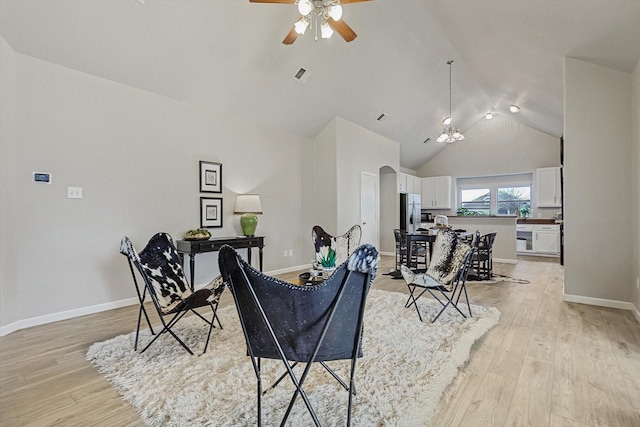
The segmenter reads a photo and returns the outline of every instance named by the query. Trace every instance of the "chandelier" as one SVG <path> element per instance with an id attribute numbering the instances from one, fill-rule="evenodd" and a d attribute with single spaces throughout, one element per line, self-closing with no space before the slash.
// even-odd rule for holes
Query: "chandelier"
<path id="1" fill-rule="evenodd" d="M 452 122 L 451 115 L 451 66 L 454 61 L 450 59 L 447 63 L 449 66 L 449 116 L 442 122 L 445 126 L 441 134 L 436 141 L 441 142 L 453 143 L 453 142 L 465 140 L 465 138 L 461 131 L 450 123 Z"/>
<path id="2" fill-rule="evenodd" d="M 318 38 L 318 27 L 322 38 L 327 39 L 331 37 L 334 32 L 329 23 L 329 17 L 335 21 L 339 21 L 342 16 L 342 7 L 339 0 L 297 0 L 298 11 L 303 16 L 293 25 L 297 34 L 304 34 L 308 27 L 316 29 L 316 41 Z"/>

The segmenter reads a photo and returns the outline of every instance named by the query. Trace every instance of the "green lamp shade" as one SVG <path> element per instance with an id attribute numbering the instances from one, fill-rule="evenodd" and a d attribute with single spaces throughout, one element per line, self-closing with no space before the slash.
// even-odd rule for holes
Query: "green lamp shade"
<path id="1" fill-rule="evenodd" d="M 245 213 L 241 215 L 240 222 L 242 230 L 244 235 L 251 237 L 255 235 L 255 231 L 258 221 L 257 215 L 253 213 Z"/>

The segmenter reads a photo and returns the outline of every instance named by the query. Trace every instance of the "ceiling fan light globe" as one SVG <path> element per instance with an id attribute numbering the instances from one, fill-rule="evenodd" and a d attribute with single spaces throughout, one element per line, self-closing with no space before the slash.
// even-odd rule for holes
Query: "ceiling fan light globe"
<path id="1" fill-rule="evenodd" d="M 314 8 L 314 7 L 310 0 L 301 0 L 298 4 L 298 9 L 300 14 L 304 16 L 310 15 L 309 14 Z"/>
<path id="2" fill-rule="evenodd" d="M 302 18 L 294 24 L 294 26 L 296 33 L 300 34 L 304 34 L 308 26 L 308 21 L 304 18 Z"/>
<path id="3" fill-rule="evenodd" d="M 437 139 L 436 141 L 439 142 L 444 142 L 446 141 L 448 137 L 447 133 L 445 133 L 443 132 Z"/>
<path id="4" fill-rule="evenodd" d="M 343 11 L 342 10 L 342 6 L 338 5 L 334 5 L 329 8 L 329 16 L 336 21 L 340 20 L 342 16 Z"/>
<path id="5" fill-rule="evenodd" d="M 443 125 L 448 126 L 450 123 L 451 125 L 452 118 L 449 116 L 448 116 L 444 118 L 442 122 Z"/>
<path id="6" fill-rule="evenodd" d="M 332 36 L 334 31 L 331 28 L 328 23 L 327 24 L 326 22 L 321 25 L 321 36 L 323 39 L 327 39 L 331 37 Z"/>

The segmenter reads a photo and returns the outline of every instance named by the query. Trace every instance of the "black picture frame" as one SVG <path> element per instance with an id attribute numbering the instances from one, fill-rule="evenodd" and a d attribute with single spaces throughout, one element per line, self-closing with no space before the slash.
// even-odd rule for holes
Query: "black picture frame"
<path id="1" fill-rule="evenodd" d="M 223 198 L 216 198 L 200 197 L 200 228 L 221 228 L 223 225 Z"/>
<path id="2" fill-rule="evenodd" d="M 222 193 L 222 164 L 220 163 L 204 161 L 199 161 L 199 170 L 200 192 L 205 193 L 205 192 L 214 193 Z"/>

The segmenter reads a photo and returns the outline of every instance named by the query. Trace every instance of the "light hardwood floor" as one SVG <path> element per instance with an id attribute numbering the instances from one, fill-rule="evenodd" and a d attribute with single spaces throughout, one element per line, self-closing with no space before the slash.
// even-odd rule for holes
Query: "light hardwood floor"
<path id="1" fill-rule="evenodd" d="M 530 280 L 530 284 L 509 283 L 471 284 L 469 288 L 472 303 L 497 307 L 501 313 L 500 323 L 474 345 L 470 359 L 445 393 L 440 410 L 430 426 L 501 426 L 564 427 L 575 426 L 640 427 L 640 326 L 631 312 L 562 302 L 563 269 L 554 258 L 521 258 L 517 265 L 495 264 L 496 272 L 510 277 Z M 0 426 L 142 426 L 139 417 L 85 358 L 86 351 L 92 343 L 133 331 L 138 307 L 127 307 L 111 311 L 22 330 L 0 338 Z M 385 275 L 393 264 L 393 257 L 383 256 L 374 288 L 407 293 L 405 283 Z M 221 304 L 232 304 L 231 297 L 227 291 Z M 297 274 L 288 274 L 281 277 L 292 280 Z"/>

